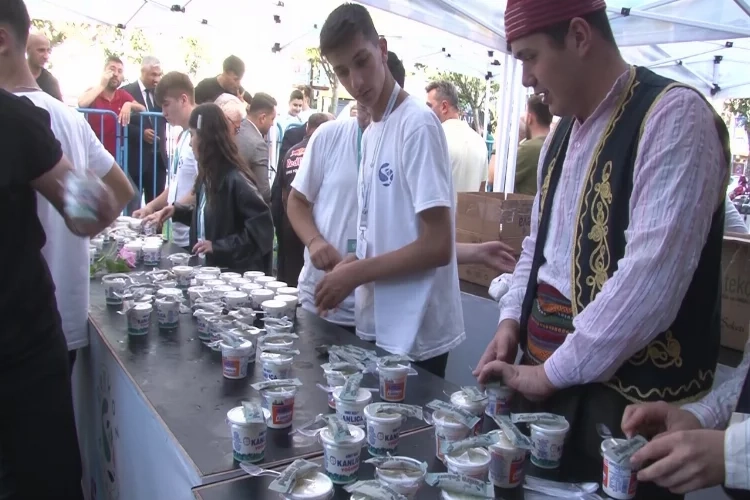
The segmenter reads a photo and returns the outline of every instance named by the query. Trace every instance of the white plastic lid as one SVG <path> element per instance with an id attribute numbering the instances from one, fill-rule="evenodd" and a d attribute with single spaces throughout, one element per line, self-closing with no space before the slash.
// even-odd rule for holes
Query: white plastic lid
<path id="1" fill-rule="evenodd" d="M 251 295 L 254 297 L 272 297 L 274 296 L 274 292 L 263 288 L 259 288 L 251 291 Z"/>
<path id="2" fill-rule="evenodd" d="M 175 288 L 162 288 L 157 291 L 157 297 L 182 297 L 183 295 L 182 290 Z"/>
<path id="3" fill-rule="evenodd" d="M 262 275 L 263 276 L 259 276 L 255 277 L 254 281 L 257 283 L 270 283 L 276 281 L 274 277 Z"/>
<path id="4" fill-rule="evenodd" d="M 225 286 L 225 282 L 223 280 L 215 278 L 216 277 L 212 276 L 211 279 L 205 281 L 204 285 L 211 287 Z"/>
<path id="5" fill-rule="evenodd" d="M 478 408 L 484 409 L 487 403 L 488 399 L 486 396 L 482 399 L 478 401 L 470 401 L 462 391 L 457 391 L 452 394 L 450 398 L 452 404 L 459 407 L 468 408 Z"/>
<path id="6" fill-rule="evenodd" d="M 320 433 L 321 440 L 325 444 L 337 446 L 344 445 L 361 445 L 364 441 L 366 437 L 365 431 L 358 427 L 351 425 L 347 425 L 351 436 L 343 438 L 341 441 L 334 441 L 332 431 L 327 427 L 323 428 Z"/>
<path id="7" fill-rule="evenodd" d="M 233 424 L 240 425 L 264 425 L 264 424 L 252 422 L 246 422 L 244 414 L 244 410 L 242 406 L 238 406 L 240 407 L 235 407 L 228 411 L 227 415 L 227 419 Z"/>
<path id="8" fill-rule="evenodd" d="M 294 302 L 295 303 L 298 301 L 298 297 L 293 295 L 287 295 L 277 294 L 274 298 L 274 300 L 280 301 L 286 303 Z"/>
<path id="9" fill-rule="evenodd" d="M 265 276 L 265 273 L 260 271 L 248 271 L 243 274 L 243 276 L 247 278 L 248 277 L 254 278 L 261 277 Z"/>
<path id="10" fill-rule="evenodd" d="M 248 297 L 247 293 L 241 291 L 231 290 L 233 291 L 228 291 L 224 293 L 224 296 L 228 298 L 246 298 Z"/>
<path id="11" fill-rule="evenodd" d="M 265 286 L 268 288 L 282 288 L 287 287 L 287 283 L 286 282 L 278 281 L 270 281 L 272 282 L 267 282 Z"/>
<path id="12" fill-rule="evenodd" d="M 238 273 L 234 272 L 225 272 L 220 274 L 221 279 L 229 280 L 237 278 L 239 278 L 242 276 Z"/>
<path id="13" fill-rule="evenodd" d="M 191 266 L 175 266 L 171 269 L 175 272 L 179 272 L 177 273 L 184 272 L 189 272 L 193 270 L 193 267 Z"/>
<path id="14" fill-rule="evenodd" d="M 311 472 L 311 473 L 297 480 L 294 488 L 291 493 L 287 495 L 287 499 L 292 500 L 323 500 L 328 498 L 334 491 L 334 486 L 330 478 L 325 474 L 318 472 Z"/>
<path id="15" fill-rule="evenodd" d="M 153 306 L 149 303 L 136 303 L 134 307 L 135 310 L 140 311 L 151 311 L 153 310 Z"/>
<path id="16" fill-rule="evenodd" d="M 446 455 L 446 460 L 456 466 L 469 468 L 486 465 L 490 462 L 490 454 L 485 448 L 471 448 L 471 449 L 452 455 Z"/>
<path id="17" fill-rule="evenodd" d="M 293 355 L 268 352 L 262 352 L 260 356 L 261 362 L 265 362 L 277 364 L 282 364 L 291 363 L 293 359 Z"/>
<path id="18" fill-rule="evenodd" d="M 267 300 L 263 302 L 262 301 L 261 307 L 265 309 L 281 309 L 286 308 L 286 303 L 278 300 Z"/>
<path id="19" fill-rule="evenodd" d="M 286 286 L 288 287 L 283 287 L 278 289 L 277 291 L 279 294 L 286 295 L 292 295 L 296 296 L 300 293 L 299 292 L 298 288 L 294 287 L 290 287 Z"/>
<path id="20" fill-rule="evenodd" d="M 343 400 L 344 404 L 349 403 L 360 404 L 369 403 L 372 398 L 372 394 L 369 390 L 359 387 L 356 401 Z M 333 392 L 334 400 L 339 401 L 340 399 L 340 395 L 343 390 L 343 387 L 337 387 Z"/>

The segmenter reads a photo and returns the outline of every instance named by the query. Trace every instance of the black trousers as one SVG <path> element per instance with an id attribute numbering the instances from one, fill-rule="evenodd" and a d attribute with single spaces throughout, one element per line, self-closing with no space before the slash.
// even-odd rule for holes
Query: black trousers
<path id="1" fill-rule="evenodd" d="M 0 492 L 10 494 L 4 498 L 15 500 L 42 499 L 84 500 L 81 484 L 82 469 L 75 424 L 67 347 L 62 332 L 58 331 L 53 335 L 48 335 L 30 352 L 10 365 L 0 366 L 0 426 Z"/>
<path id="2" fill-rule="evenodd" d="M 441 378 L 445 378 L 445 375 L 449 353 L 444 353 L 444 354 L 422 361 L 413 363 L 417 366 Z"/>

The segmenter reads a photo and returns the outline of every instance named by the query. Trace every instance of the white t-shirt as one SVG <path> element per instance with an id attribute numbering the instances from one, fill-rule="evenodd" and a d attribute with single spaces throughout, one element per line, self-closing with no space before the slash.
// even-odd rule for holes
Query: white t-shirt
<path id="1" fill-rule="evenodd" d="M 89 279 L 89 239 L 76 236 L 69 231 L 62 217 L 50 203 L 42 197 L 37 197 L 37 211 L 46 235 L 46 243 L 42 251 L 49 268 L 56 287 L 56 300 L 69 350 L 81 348 L 88 344 Z M 47 110 L 51 118 L 51 128 L 56 138 L 61 144 L 62 150 L 77 170 L 89 170 L 99 177 L 104 177 L 114 165 L 115 160 L 98 139 L 82 114 L 66 105 L 42 91 L 16 93 L 30 99 L 36 106 Z"/>
<path id="2" fill-rule="evenodd" d="M 191 145 L 189 130 L 184 130 L 179 137 L 175 150 L 170 160 L 168 191 L 168 204 L 171 204 L 189 194 L 193 188 L 198 172 L 198 166 Z M 172 230 L 172 237 L 175 244 L 182 247 L 187 247 L 189 244 L 189 226 L 179 223 L 173 223 Z"/>
<path id="3" fill-rule="evenodd" d="M 347 255 L 349 242 L 355 245 L 357 216 L 357 146 L 358 126 L 356 118 L 346 120 L 326 122 L 316 130 L 308 144 L 299 169 L 291 186 L 304 196 L 313 206 L 313 217 L 318 229 L 325 240 L 337 249 L 342 257 Z M 326 273 L 315 268 L 310 259 L 309 251 L 305 248 L 304 263 L 298 282 L 300 302 L 303 308 L 316 313 L 314 298 L 316 286 Z M 347 326 L 355 326 L 355 302 L 353 293 L 334 311 L 329 312 L 325 319 L 334 323 Z"/>
<path id="4" fill-rule="evenodd" d="M 453 181 L 456 192 L 476 192 L 480 190 L 481 183 L 487 181 L 488 169 L 488 151 L 484 139 L 465 122 L 458 119 L 448 119 L 442 125 L 448 145 Z"/>
<path id="5" fill-rule="evenodd" d="M 434 207 L 450 207 L 451 230 L 455 241 L 455 212 L 454 195 L 446 139 L 438 119 L 425 105 L 413 97 L 408 97 L 385 122 L 373 122 L 364 134 L 358 192 L 359 206 L 364 204 L 363 187 L 366 183 L 366 176 L 371 176 L 369 210 L 366 233 L 368 258 L 394 251 L 414 242 L 419 236 L 419 213 Z M 367 340 L 375 339 L 378 346 L 394 354 L 406 354 L 419 362 L 446 353 L 465 340 L 456 259 L 448 265 L 396 279 L 383 280 L 361 286 L 356 291 L 356 322 L 358 335 Z M 377 161 L 373 163 L 376 145 L 382 135 Z M 357 228 L 361 227 L 361 208 L 359 208 Z"/>

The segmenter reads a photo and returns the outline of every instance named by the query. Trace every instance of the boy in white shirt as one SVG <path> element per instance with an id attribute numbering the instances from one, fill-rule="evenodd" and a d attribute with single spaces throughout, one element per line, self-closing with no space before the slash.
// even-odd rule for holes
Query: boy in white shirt
<path id="1" fill-rule="evenodd" d="M 349 93 L 371 111 L 373 121 L 364 135 L 358 185 L 358 212 L 356 258 L 349 256 L 319 282 L 316 292 L 316 307 L 322 311 L 332 310 L 357 288 L 357 335 L 375 340 L 378 346 L 392 353 L 407 355 L 423 368 L 439 376 L 444 376 L 448 352 L 465 339 L 456 261 L 453 254 L 455 235 L 454 195 L 446 140 L 439 121 L 424 104 L 400 89 L 387 67 L 387 42 L 379 37 L 368 11 L 359 4 L 343 4 L 329 15 L 320 33 L 320 49 Z"/>

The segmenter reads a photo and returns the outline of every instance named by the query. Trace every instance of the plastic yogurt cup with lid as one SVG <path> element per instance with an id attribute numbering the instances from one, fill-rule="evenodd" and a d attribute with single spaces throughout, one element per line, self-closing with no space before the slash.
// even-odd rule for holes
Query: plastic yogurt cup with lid
<path id="1" fill-rule="evenodd" d="M 155 302 L 156 302 L 157 315 L 159 328 L 165 330 L 169 330 L 178 328 L 179 322 L 180 306 L 180 302 L 167 298 L 157 298 Z"/>
<path id="2" fill-rule="evenodd" d="M 513 394 L 513 390 L 505 385 L 491 385 L 486 387 L 485 393 L 488 397 L 485 415 L 492 417 L 496 415 L 506 415 L 510 413 L 510 404 Z"/>
<path id="3" fill-rule="evenodd" d="M 195 275 L 195 280 L 198 286 L 205 286 L 206 282 L 210 281 L 215 280 L 215 276 L 211 274 L 204 273 L 202 269 Z"/>
<path id="4" fill-rule="evenodd" d="M 484 415 L 486 409 L 488 398 L 485 398 L 478 401 L 471 401 L 463 391 L 457 391 L 450 395 L 450 403 L 457 407 L 465 410 L 480 418 L 473 430 L 473 434 L 476 435 L 480 434 L 483 427 Z"/>
<path id="5" fill-rule="evenodd" d="M 262 288 L 260 289 L 253 290 L 249 293 L 252 299 L 252 307 L 255 309 L 261 309 L 262 303 L 269 300 L 273 299 L 274 295 L 276 295 L 272 291 Z"/>
<path id="6" fill-rule="evenodd" d="M 290 375 L 293 361 L 293 356 L 289 354 L 283 354 L 267 352 L 262 352 L 260 358 L 264 380 L 271 380 L 288 379 Z"/>
<path id="7" fill-rule="evenodd" d="M 193 266 L 173 266 L 172 270 L 175 276 L 177 282 L 177 286 L 181 288 L 189 288 L 193 271 Z"/>
<path id="8" fill-rule="evenodd" d="M 145 335 L 149 332 L 151 314 L 153 309 L 152 305 L 149 303 L 137 303 L 132 308 L 127 311 L 128 333 L 131 335 Z"/>
<path id="9" fill-rule="evenodd" d="M 399 444 L 401 428 L 405 419 L 403 415 L 396 413 L 384 412 L 378 411 L 379 404 L 370 404 L 364 408 L 364 415 L 366 422 L 368 451 L 371 456 L 385 456 L 395 453 Z"/>
<path id="10" fill-rule="evenodd" d="M 229 424 L 233 448 L 233 457 L 235 461 L 242 462 L 249 462 L 253 463 L 263 460 L 266 446 L 266 440 L 267 428 L 265 423 L 257 422 L 247 422 L 244 415 L 243 406 L 232 408 L 227 414 L 227 420 Z"/>
<path id="11" fill-rule="evenodd" d="M 289 349 L 293 348 L 294 339 L 290 337 L 268 338 L 265 336 L 260 339 L 261 346 L 269 348 L 282 348 Z"/>
<path id="12" fill-rule="evenodd" d="M 249 360 L 254 353 L 253 343 L 249 341 L 245 341 L 237 347 L 228 345 L 224 343 L 220 344 L 222 355 L 222 368 L 223 376 L 228 379 L 242 379 L 247 377 Z"/>
<path id="13" fill-rule="evenodd" d="M 360 427 L 364 427 L 365 423 L 365 417 L 364 413 L 365 407 L 372 402 L 372 395 L 369 390 L 362 388 L 358 389 L 357 397 L 355 401 L 344 400 L 339 397 L 344 387 L 337 387 L 333 392 L 333 397 L 335 401 L 337 415 L 341 420 L 350 425 L 354 425 Z"/>
<path id="14" fill-rule="evenodd" d="M 134 254 L 137 262 L 143 259 L 142 253 L 143 241 L 138 240 L 128 242 L 124 245 L 124 249 Z"/>
<path id="15" fill-rule="evenodd" d="M 484 481 L 487 481 L 491 458 L 490 452 L 483 448 L 473 448 L 459 453 L 445 455 L 445 461 L 448 472 L 463 475 Z"/>
<path id="16" fill-rule="evenodd" d="M 265 288 L 272 291 L 276 294 L 280 293 L 279 292 L 278 289 L 284 288 L 288 286 L 286 282 L 278 281 L 272 281 L 264 284 Z"/>
<path id="17" fill-rule="evenodd" d="M 286 310 L 284 315 L 292 321 L 296 320 L 296 312 L 298 301 L 298 297 L 293 295 L 285 295 L 277 294 L 273 300 L 284 302 L 286 305 Z"/>
<path id="18" fill-rule="evenodd" d="M 569 429 L 569 425 L 567 421 L 561 422 L 543 421 L 530 424 L 532 448 L 531 455 L 531 460 L 534 465 L 543 469 L 554 469 L 559 467 L 564 445 L 565 438 Z"/>
<path id="19" fill-rule="evenodd" d="M 384 401 L 393 402 L 401 402 L 405 399 L 407 379 L 411 368 L 409 364 L 403 364 L 395 366 L 385 366 L 378 364 L 380 394 L 380 398 Z"/>
<path id="20" fill-rule="evenodd" d="M 297 392 L 297 387 L 291 386 L 286 387 L 279 387 L 266 389 L 261 391 L 261 395 L 263 399 L 263 407 L 265 410 L 266 422 L 269 428 L 278 429 L 288 428 L 292 425 L 294 410 L 295 397 Z"/>
<path id="21" fill-rule="evenodd" d="M 206 280 L 202 283 L 203 285 L 208 287 L 212 289 L 216 289 L 216 287 L 221 287 L 226 285 L 226 283 L 222 280 L 218 278 L 214 277 L 211 278 L 213 279 Z"/>
<path id="22" fill-rule="evenodd" d="M 269 283 L 277 281 L 273 276 L 267 276 L 263 275 L 265 276 L 260 276 L 253 278 L 253 282 L 262 285 L 264 288 L 268 282 Z M 247 276 L 243 276 L 246 277 L 247 279 Z"/>
<path id="23" fill-rule="evenodd" d="M 265 273 L 260 271 L 248 271 L 243 273 L 243 278 L 251 280 L 251 282 L 254 282 L 257 278 L 266 276 L 265 275 Z"/>
<path id="24" fill-rule="evenodd" d="M 299 295 L 299 291 L 298 288 L 294 287 L 286 286 L 288 287 L 283 287 L 278 289 L 277 292 L 279 295 L 292 295 L 296 297 L 300 296 Z"/>
<path id="25" fill-rule="evenodd" d="M 210 334 L 210 319 L 219 317 L 219 313 L 207 310 L 199 309 L 193 315 L 196 319 L 198 335 L 199 340 L 209 341 L 211 337 Z"/>
<path id="26" fill-rule="evenodd" d="M 107 305 L 117 306 L 118 305 L 122 305 L 123 301 L 122 296 L 124 295 L 126 287 L 126 279 L 121 275 L 106 275 L 102 277 L 102 284 L 104 285 L 105 301 Z"/>
<path id="27" fill-rule="evenodd" d="M 349 376 L 359 372 L 359 371 L 352 367 L 351 369 L 341 370 L 324 370 L 327 382 L 328 388 L 334 388 L 343 386 L 346 382 L 346 380 Z M 335 410 L 336 408 L 335 400 L 333 396 L 333 391 L 328 393 L 328 404 L 330 408 Z"/>
<path id="28" fill-rule="evenodd" d="M 355 482 L 358 478 L 361 451 L 366 438 L 364 429 L 349 424 L 348 428 L 351 435 L 337 442 L 334 437 L 330 429 L 326 427 L 321 430 L 319 434 L 319 438 L 324 450 L 324 456 L 323 461 L 326 473 L 331 480 L 336 484 L 347 484 Z"/>
<path id="29" fill-rule="evenodd" d="M 242 275 L 238 273 L 234 272 L 222 272 L 219 277 L 226 283 L 228 284 L 234 279 L 243 277 L 242 276 Z"/>
<path id="30" fill-rule="evenodd" d="M 253 291 L 258 290 L 264 288 L 262 286 L 251 282 L 243 284 L 238 288 L 238 290 L 246 293 L 250 296 L 252 296 Z"/>
<path id="31" fill-rule="evenodd" d="M 249 304 L 249 299 L 248 295 L 244 292 L 233 290 L 224 293 L 223 297 L 223 301 L 226 306 L 228 310 L 237 310 L 241 308 L 247 307 Z"/>
<path id="32" fill-rule="evenodd" d="M 285 317 L 287 312 L 287 304 L 284 302 L 276 300 L 266 300 L 261 304 L 261 308 L 267 317 L 270 318 L 280 319 Z"/>
<path id="33" fill-rule="evenodd" d="M 442 462 L 444 459 L 444 455 L 441 451 L 443 441 L 447 443 L 460 441 L 470 436 L 472 429 L 470 429 L 453 416 L 441 410 L 433 412 L 432 418 L 434 422 L 436 442 L 436 455 Z"/>
<path id="34" fill-rule="evenodd" d="M 195 303 L 197 298 L 204 296 L 210 293 L 211 291 L 210 287 L 200 286 L 193 286 L 188 289 L 188 298 L 191 306 Z"/>
<path id="35" fill-rule="evenodd" d="M 228 284 L 229 285 L 233 287 L 237 290 L 239 291 L 243 285 L 251 284 L 250 280 L 240 277 L 241 278 L 236 278 L 229 281 Z"/>
<path id="36" fill-rule="evenodd" d="M 183 291 L 177 288 L 160 288 L 156 293 L 156 298 L 170 298 L 174 300 L 180 301 L 183 297 Z"/>
<path id="37" fill-rule="evenodd" d="M 313 472 L 297 480 L 294 488 L 291 493 L 281 496 L 285 500 L 329 500 L 333 498 L 335 492 L 333 483 L 329 477 L 320 472 Z"/>
<path id="38" fill-rule="evenodd" d="M 524 481 L 524 469 L 528 451 L 515 447 L 502 431 L 500 431 L 500 440 L 488 448 L 491 455 L 489 474 L 489 479 L 495 486 L 506 489 L 515 488 Z"/>
<path id="39" fill-rule="evenodd" d="M 161 243 L 157 244 L 149 242 L 146 242 L 142 248 L 144 265 L 152 267 L 158 266 L 160 262 L 161 256 Z"/>
<path id="40" fill-rule="evenodd" d="M 603 471 L 602 488 L 605 494 L 615 499 L 622 500 L 628 500 L 634 498 L 637 488 L 637 470 L 632 467 L 627 459 L 619 464 L 612 455 L 611 450 L 615 445 L 623 444 L 627 440 L 619 439 L 605 439 L 601 445 L 601 452 L 603 459 Z"/>
<path id="41" fill-rule="evenodd" d="M 391 457 L 401 461 L 408 462 L 414 465 L 414 470 L 392 470 L 380 468 L 376 468 L 375 474 L 375 478 L 385 484 L 398 493 L 405 496 L 406 498 L 411 499 L 415 497 L 424 480 L 425 472 L 421 469 L 422 463 L 418 460 L 407 457 Z"/>
<path id="42" fill-rule="evenodd" d="M 209 274 L 213 276 L 216 280 L 221 275 L 221 271 L 220 268 L 216 267 L 202 267 L 201 269 L 201 273 L 205 274 Z"/>

